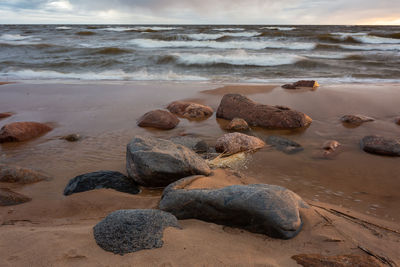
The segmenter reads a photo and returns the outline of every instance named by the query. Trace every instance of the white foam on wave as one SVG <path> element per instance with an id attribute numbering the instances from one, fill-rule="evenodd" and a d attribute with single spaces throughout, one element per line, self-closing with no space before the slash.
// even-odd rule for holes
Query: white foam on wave
<path id="1" fill-rule="evenodd" d="M 242 31 L 246 29 L 243 28 L 215 28 L 211 30 L 218 31 Z"/>
<path id="2" fill-rule="evenodd" d="M 73 28 L 66 26 L 59 26 L 61 27 L 56 27 L 57 30 L 69 30 Z"/>
<path id="3" fill-rule="evenodd" d="M 185 48 L 183 47 L 192 48 L 202 48 L 225 49 L 239 49 L 260 50 L 268 48 L 277 49 L 304 50 L 311 50 L 315 48 L 315 43 L 304 43 L 296 42 L 286 43 L 278 41 L 231 41 L 227 42 L 207 41 L 166 41 L 147 39 L 135 39 L 130 41 L 133 45 L 144 48 Z"/>
<path id="4" fill-rule="evenodd" d="M 261 29 L 277 30 L 282 31 L 291 31 L 297 29 L 294 27 L 281 27 L 269 26 L 267 27 L 262 27 Z"/>
<path id="5" fill-rule="evenodd" d="M 23 45 L 36 44 L 36 41 L 42 40 L 39 38 L 37 38 L 33 36 L 25 36 L 18 34 L 2 34 L 0 37 L 0 43 L 14 45 Z"/>
<path id="6" fill-rule="evenodd" d="M 252 37 L 256 36 L 260 34 L 259 32 L 226 32 L 222 33 L 216 33 L 212 34 L 202 33 L 194 34 L 190 34 L 184 35 L 191 39 L 196 40 L 215 40 L 226 36 L 229 37 Z"/>
<path id="7" fill-rule="evenodd" d="M 400 43 L 399 45 L 393 44 L 381 44 L 377 45 L 369 44 L 365 44 L 361 45 L 340 45 L 341 48 L 345 49 L 354 50 L 358 50 L 371 51 L 375 50 L 380 51 L 400 51 Z"/>
<path id="8" fill-rule="evenodd" d="M 351 37 L 358 41 L 362 43 L 369 44 L 400 44 L 400 39 L 389 38 L 381 37 L 371 35 L 367 35 L 369 34 L 364 32 L 353 33 L 349 33 L 338 32 L 334 33 L 330 33 L 333 35 L 337 35 L 339 38 L 343 40 L 347 38 L 347 37 Z"/>
<path id="9" fill-rule="evenodd" d="M 152 27 L 138 26 L 136 27 L 112 27 L 102 28 L 98 30 L 113 31 L 119 32 L 130 31 L 167 31 L 179 29 L 176 27 L 160 27 L 156 26 Z"/>
<path id="10" fill-rule="evenodd" d="M 334 77 L 330 78 L 316 77 L 309 77 L 285 78 L 272 78 L 268 79 L 258 78 L 245 78 L 239 82 L 251 83 L 264 84 L 283 84 L 295 82 L 299 80 L 317 80 L 320 85 L 327 84 L 327 85 L 336 84 L 343 84 L 364 83 L 368 84 L 391 83 L 400 83 L 400 79 L 393 79 L 371 78 L 359 78 L 348 76 L 341 77 Z"/>

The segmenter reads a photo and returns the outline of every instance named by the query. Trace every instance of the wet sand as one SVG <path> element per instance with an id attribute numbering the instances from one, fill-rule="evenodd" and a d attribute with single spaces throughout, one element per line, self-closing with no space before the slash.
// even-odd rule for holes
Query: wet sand
<path id="1" fill-rule="evenodd" d="M 201 122 L 182 119 L 177 128 L 169 131 L 161 131 L 136 127 L 136 119 L 149 110 L 163 107 L 175 100 L 189 99 L 210 105 L 216 110 L 223 94 L 230 92 L 247 94 L 253 100 L 270 105 L 285 105 L 308 114 L 314 120 L 310 128 L 292 131 L 253 129 L 251 134 L 263 138 L 269 135 L 283 135 L 301 144 L 306 149 L 299 154 L 289 155 L 270 148 L 262 149 L 251 156 L 251 160 L 240 172 L 258 182 L 285 186 L 316 205 L 332 204 L 336 208 L 400 231 L 400 188 L 399 159 L 368 154 L 360 150 L 359 141 L 364 135 L 377 134 L 389 137 L 400 137 L 400 127 L 393 122 L 399 115 L 400 84 L 322 86 L 315 91 L 305 90 L 296 91 L 284 90 L 278 86 L 220 85 L 205 83 L 160 83 L 122 82 L 69 84 L 39 83 L 7 84 L 0 87 L 0 112 L 14 112 L 14 116 L 0 120 L 0 126 L 15 121 L 34 121 L 50 123 L 56 128 L 44 136 L 28 142 L 0 145 L 0 162 L 41 170 L 50 175 L 53 180 L 25 186 L 0 184 L 32 198 L 31 202 L 13 207 L 0 207 L 0 236 L 0 266 L 89 266 L 112 266 L 126 264 L 177 266 L 198 262 L 206 265 L 237 264 L 264 264 L 268 266 L 297 266 L 290 256 L 301 253 L 348 254 L 362 254 L 355 244 L 353 239 L 398 261 L 399 236 L 390 232 L 375 235 L 369 230 L 330 213 L 336 227 L 327 226 L 323 218 L 313 211 L 305 211 L 305 228 L 298 237 L 290 241 L 274 240 L 267 237 L 195 220 L 180 221 L 184 230 L 167 229 L 164 248 L 134 253 L 121 257 L 102 251 L 95 243 L 90 229 L 112 210 L 134 208 L 156 208 L 162 190 L 144 190 L 141 194 L 133 196 L 109 190 L 98 190 L 65 197 L 62 192 L 69 179 L 86 172 L 101 170 L 113 170 L 125 173 L 125 146 L 134 135 L 141 134 L 166 138 L 184 133 L 197 134 L 211 144 L 224 133 L 223 129 L 227 122 L 213 117 Z M 315 159 L 311 155 L 324 141 L 334 139 L 342 143 L 342 151 L 332 160 Z M 338 119 L 344 114 L 362 114 L 377 119 L 356 128 L 345 128 Z M 77 143 L 69 143 L 58 138 L 69 133 L 79 133 L 84 138 Z M 329 238 L 343 240 L 329 242 Z M 336 233 L 338 228 L 345 233 Z"/>

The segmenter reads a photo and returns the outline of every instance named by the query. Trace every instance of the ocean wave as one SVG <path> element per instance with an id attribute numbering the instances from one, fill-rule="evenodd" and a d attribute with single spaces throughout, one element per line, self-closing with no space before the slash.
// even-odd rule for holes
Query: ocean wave
<path id="1" fill-rule="evenodd" d="M 101 48 L 95 51 L 94 54 L 99 54 L 114 55 L 127 53 L 131 53 L 133 51 L 131 50 L 123 49 L 115 47 L 104 47 L 106 48 Z"/>
<path id="2" fill-rule="evenodd" d="M 223 33 L 214 34 L 212 33 L 206 33 L 188 34 L 184 36 L 188 36 L 187 37 L 193 40 L 216 40 L 225 37 L 225 36 L 230 37 L 252 37 L 256 36 L 260 34 L 259 32 L 225 32 Z"/>
<path id="3" fill-rule="evenodd" d="M 338 32 L 336 33 L 332 33 L 332 35 L 336 35 L 342 40 L 346 39 L 347 38 L 352 38 L 358 41 L 359 42 L 367 44 L 400 44 L 400 39 L 384 37 L 374 36 L 375 35 L 370 35 L 367 33 L 362 32 L 358 33 L 346 33 Z"/>
<path id="4" fill-rule="evenodd" d="M 61 27 L 56 27 L 57 30 L 68 30 L 73 29 L 71 27 L 63 26 L 59 26 Z"/>
<path id="5" fill-rule="evenodd" d="M 362 45 L 340 45 L 341 48 L 351 50 L 355 50 L 374 51 L 372 50 L 381 51 L 400 51 L 400 45 L 392 44 L 394 45 L 386 44 L 375 45 L 371 44 L 364 44 Z"/>
<path id="6" fill-rule="evenodd" d="M 246 29 L 243 28 L 215 28 L 211 30 L 218 31 L 242 31 Z"/>
<path id="7" fill-rule="evenodd" d="M 25 36 L 18 34 L 2 34 L 0 37 L 0 43 L 4 44 L 15 45 L 31 45 L 38 44 L 36 43 L 42 39 L 32 36 Z"/>
<path id="8" fill-rule="evenodd" d="M 297 29 L 294 27 L 279 27 L 273 26 L 270 26 L 266 27 L 262 27 L 261 29 L 275 30 L 284 31 L 291 31 Z"/>
<path id="9" fill-rule="evenodd" d="M 348 35 L 341 35 L 343 36 L 337 35 L 327 34 L 317 35 L 317 39 L 322 42 L 337 43 L 353 43 L 357 44 L 362 42 L 356 39 L 352 36 Z"/>
<path id="10" fill-rule="evenodd" d="M 140 26 L 142 27 L 112 27 L 102 28 L 98 30 L 113 31 L 120 32 L 129 31 L 148 32 L 167 31 L 169 31 L 179 29 L 178 27 L 160 27 L 156 26 L 152 27 L 144 27 Z"/>

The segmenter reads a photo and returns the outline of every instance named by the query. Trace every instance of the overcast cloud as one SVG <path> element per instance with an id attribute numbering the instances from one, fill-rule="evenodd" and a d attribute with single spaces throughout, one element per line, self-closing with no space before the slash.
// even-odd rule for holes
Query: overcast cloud
<path id="1" fill-rule="evenodd" d="M 176 24 L 180 23 L 189 24 L 393 24 L 400 25 L 400 0 L 247 0 L 243 1 L 235 0 L 0 0 L 0 23 L 50 23 L 73 24 L 77 23 L 106 24 L 116 23 L 121 24 Z"/>

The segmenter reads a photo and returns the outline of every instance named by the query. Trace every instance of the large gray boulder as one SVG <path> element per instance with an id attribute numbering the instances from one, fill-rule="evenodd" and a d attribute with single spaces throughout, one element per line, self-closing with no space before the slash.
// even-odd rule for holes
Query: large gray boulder
<path id="1" fill-rule="evenodd" d="M 127 146 L 127 170 L 129 177 L 133 178 L 140 185 L 151 187 L 164 187 L 182 178 L 194 175 L 208 175 L 211 171 L 204 159 L 199 156 L 193 151 L 186 147 L 172 142 L 172 141 L 150 137 L 136 136 Z"/>
<path id="2" fill-rule="evenodd" d="M 110 214 L 93 228 L 94 237 L 98 245 L 105 250 L 117 254 L 124 254 L 141 250 L 146 249 L 160 248 L 163 244 L 162 240 L 164 229 L 168 227 L 179 227 L 176 217 L 169 213 L 158 210 L 118 210 Z"/>
<path id="3" fill-rule="evenodd" d="M 397 139 L 386 138 L 379 136 L 366 136 L 361 140 L 360 144 L 362 149 L 366 152 L 374 154 L 390 156 L 400 156 L 400 139 L 395 140 Z"/>
<path id="4" fill-rule="evenodd" d="M 224 225 L 242 228 L 257 233 L 265 234 L 272 237 L 287 239 L 294 237 L 301 229 L 302 225 L 299 208 L 307 206 L 298 195 L 289 190 L 279 186 L 262 184 L 248 185 L 233 185 L 218 189 L 186 189 L 199 177 L 190 177 L 178 181 L 170 185 L 164 190 L 162 198 L 159 205 L 160 209 L 172 213 L 179 219 L 188 219 L 193 218 Z"/>

